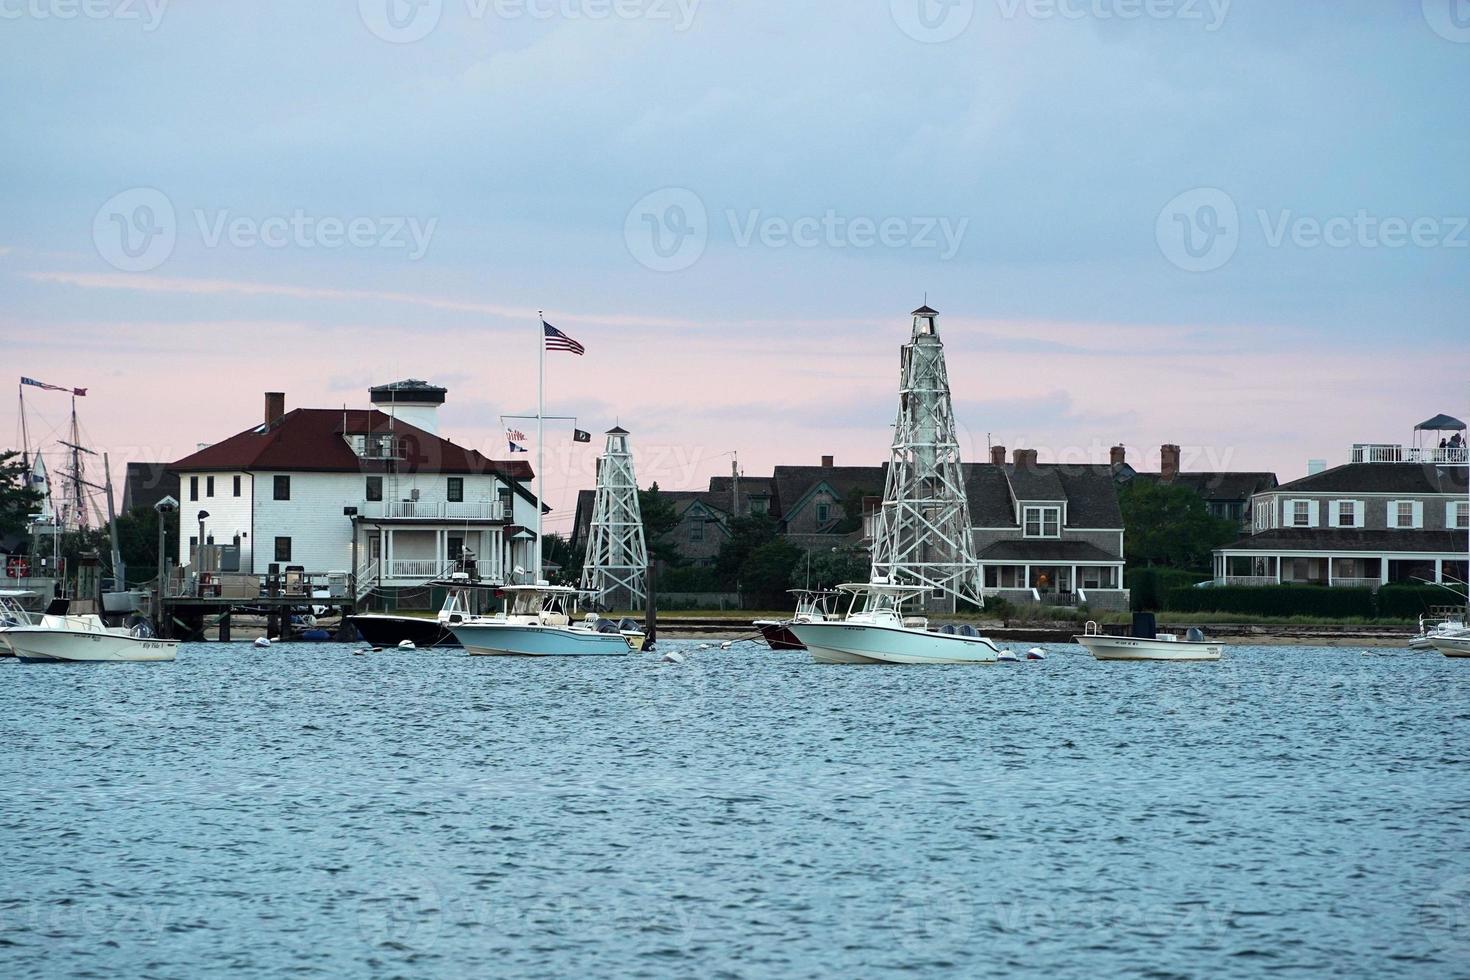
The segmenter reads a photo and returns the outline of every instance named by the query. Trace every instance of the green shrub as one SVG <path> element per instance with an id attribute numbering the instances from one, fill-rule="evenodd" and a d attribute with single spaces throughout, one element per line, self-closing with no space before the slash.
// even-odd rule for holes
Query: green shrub
<path id="1" fill-rule="evenodd" d="M 1326 618 L 1373 618 L 1376 612 L 1373 591 L 1366 588 L 1335 588 L 1307 585 L 1281 585 L 1256 587 L 1234 586 L 1203 588 L 1175 588 L 1167 591 L 1162 609 L 1174 612 L 1218 612 L 1280 617 L 1307 616 Z"/>
<path id="2" fill-rule="evenodd" d="M 1153 611 L 1163 608 L 1165 594 L 1172 589 L 1183 588 L 1211 578 L 1206 574 L 1161 567 L 1128 569 L 1125 576 L 1125 582 L 1131 593 L 1132 609 L 1136 611 Z"/>
<path id="3" fill-rule="evenodd" d="M 1380 588 L 1377 597 L 1377 612 L 1381 618 L 1415 619 L 1421 615 L 1429 613 L 1432 607 L 1453 606 L 1463 605 L 1463 598 L 1445 588 L 1430 586 L 1404 585 L 1390 585 Z"/>

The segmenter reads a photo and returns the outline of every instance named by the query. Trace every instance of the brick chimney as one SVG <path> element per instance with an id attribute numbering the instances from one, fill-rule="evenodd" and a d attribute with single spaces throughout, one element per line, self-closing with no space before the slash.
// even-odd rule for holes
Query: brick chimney
<path id="1" fill-rule="evenodd" d="M 1126 464 L 1126 447 L 1122 445 L 1118 445 L 1110 448 L 1110 464 L 1114 467 L 1120 467 Z"/>
<path id="2" fill-rule="evenodd" d="M 822 468 L 834 468 L 834 456 L 830 455 L 823 455 L 821 458 L 821 464 Z"/>
<path id="3" fill-rule="evenodd" d="M 271 425 L 280 419 L 285 413 L 285 392 L 265 392 L 264 421 L 266 425 Z"/>
<path id="4" fill-rule="evenodd" d="M 1020 467 L 1033 467 L 1037 465 L 1038 451 L 1034 449 L 1015 449 L 1013 452 L 1013 461 L 1015 466 Z"/>
<path id="5" fill-rule="evenodd" d="M 1161 479 L 1170 480 L 1177 476 L 1180 470 L 1180 447 L 1172 444 L 1163 444 L 1161 448 Z"/>
<path id="6" fill-rule="evenodd" d="M 992 465 L 1001 466 L 1005 464 L 1007 453 L 1006 447 L 1002 445 L 996 445 L 991 447 L 990 452 L 990 461 Z"/>

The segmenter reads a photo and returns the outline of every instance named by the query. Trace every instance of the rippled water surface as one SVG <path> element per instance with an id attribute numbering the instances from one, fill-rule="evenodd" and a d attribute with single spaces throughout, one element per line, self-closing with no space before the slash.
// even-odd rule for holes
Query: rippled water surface
<path id="1" fill-rule="evenodd" d="M 264 975 L 917 975 L 1470 976 L 1470 787 L 1466 766 L 1469 662 L 1404 651 L 1232 647 L 1221 664 L 1096 664 L 1076 647 L 1052 646 L 1046 662 L 955 668 L 816 667 L 799 655 L 665 643 L 690 655 L 683 666 L 660 666 L 655 657 L 544 661 L 469 658 L 454 650 L 355 655 L 347 646 L 186 645 L 174 665 L 31 667 L 0 661 L 3 815 L 0 819 L 0 974 L 191 977 L 214 969 Z"/>

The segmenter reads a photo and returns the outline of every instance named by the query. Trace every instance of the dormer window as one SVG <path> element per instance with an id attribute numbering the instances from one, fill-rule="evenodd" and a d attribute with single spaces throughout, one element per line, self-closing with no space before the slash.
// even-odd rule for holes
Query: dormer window
<path id="1" fill-rule="evenodd" d="M 1060 538 L 1061 518 L 1061 508 L 1052 506 L 1029 506 L 1024 508 L 1024 536 L 1028 538 Z"/>

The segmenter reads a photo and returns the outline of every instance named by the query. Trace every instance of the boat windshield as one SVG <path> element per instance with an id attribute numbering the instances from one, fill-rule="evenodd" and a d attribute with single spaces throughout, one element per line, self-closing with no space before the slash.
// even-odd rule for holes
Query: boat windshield
<path id="1" fill-rule="evenodd" d="M 510 597 L 510 615 L 535 616 L 542 614 L 565 616 L 570 617 L 575 611 L 575 595 L 557 592 L 545 593 L 532 590 L 513 592 Z"/>

